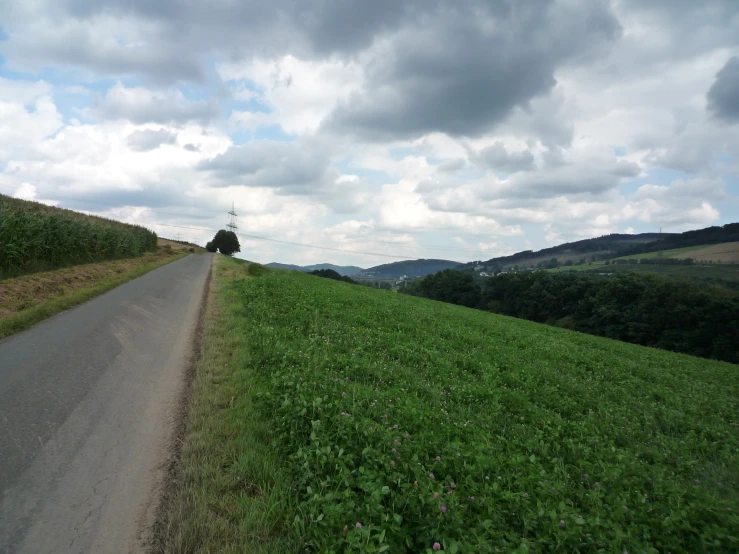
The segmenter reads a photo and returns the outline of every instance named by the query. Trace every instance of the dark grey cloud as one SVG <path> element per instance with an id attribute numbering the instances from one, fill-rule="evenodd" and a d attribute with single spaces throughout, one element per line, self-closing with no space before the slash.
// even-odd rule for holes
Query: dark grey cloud
<path id="1" fill-rule="evenodd" d="M 514 173 L 522 171 L 530 170 L 534 168 L 534 156 L 528 149 L 520 152 L 509 153 L 502 142 L 496 142 L 491 145 L 484 148 L 476 152 L 471 150 L 470 154 L 472 159 L 480 165 L 498 172 L 509 173 Z"/>
<path id="2" fill-rule="evenodd" d="M 151 91 L 141 88 L 127 88 L 118 83 L 109 90 L 103 99 L 97 100 L 96 112 L 102 119 L 125 119 L 137 124 L 153 123 L 179 125 L 191 122 L 206 124 L 220 117 L 220 108 L 215 100 L 203 101 L 191 101 L 187 99 L 178 90 Z"/>
<path id="3" fill-rule="evenodd" d="M 524 3 L 511 0 L 470 0 L 460 3 L 441 0 L 289 0 L 222 2 L 163 0 L 41 0 L 11 20 L 8 39 L 0 48 L 12 66 L 36 66 L 64 65 L 91 70 L 97 74 L 138 77 L 161 84 L 207 79 L 203 56 L 214 53 L 233 60 L 290 54 L 303 58 L 348 57 L 357 55 L 379 41 L 392 40 L 394 56 L 412 50 L 394 60 L 397 77 L 406 73 L 408 65 L 420 63 L 418 80 L 436 65 L 441 69 L 448 67 L 451 59 L 468 48 L 475 50 L 457 74 L 465 74 L 464 67 L 484 70 L 477 82 L 469 77 L 456 87 L 446 84 L 444 95 L 454 94 L 462 103 L 469 94 L 467 85 L 487 88 L 497 82 L 490 72 L 506 67 L 499 80 L 516 77 L 526 91 L 543 92 L 551 81 L 551 66 L 574 48 L 580 51 L 595 48 L 603 36 L 612 37 L 617 27 L 605 0 L 576 0 L 550 0 L 538 0 Z M 478 92 L 495 104 L 511 103 L 502 90 Z M 116 21 L 116 41 L 108 33 L 95 32 L 101 21 Z M 448 51 L 437 64 L 428 65 L 430 56 Z M 379 67 L 376 84 L 381 86 L 386 68 Z M 524 62 L 516 76 L 509 63 Z M 137 39 L 129 45 L 118 38 L 133 35 Z M 495 65 L 492 60 L 503 57 L 506 62 Z M 541 67 L 533 67 L 541 54 Z M 433 49 L 423 55 L 426 45 Z"/>
<path id="4" fill-rule="evenodd" d="M 505 183 L 481 189 L 480 197 L 490 200 L 505 199 L 512 200 L 519 204 L 527 199 L 541 199 L 565 196 L 569 198 L 580 196 L 597 197 L 610 193 L 626 180 L 638 176 L 642 170 L 638 164 L 624 160 L 605 161 L 601 160 L 550 167 L 547 171 L 530 171 L 513 174 Z"/>
<path id="5" fill-rule="evenodd" d="M 635 35 L 633 44 L 637 50 L 629 50 L 635 69 L 651 72 L 651 64 L 691 57 L 720 48 L 739 44 L 739 36 L 736 25 L 736 19 L 739 15 L 739 4 L 734 0 L 619 0 L 615 5 L 618 12 L 631 20 L 637 20 L 644 27 L 658 29 L 660 41 L 644 41 L 639 34 Z"/>
<path id="6" fill-rule="evenodd" d="M 739 122 L 739 57 L 733 55 L 716 75 L 715 80 L 707 94 L 708 108 L 715 117 L 730 122 Z"/>
<path id="7" fill-rule="evenodd" d="M 165 34 L 179 37 L 183 44 L 189 43 L 208 48 L 225 47 L 237 54 L 240 49 L 267 54 L 281 53 L 288 49 L 304 54 L 327 55 L 338 53 L 353 53 L 370 45 L 377 34 L 403 26 L 408 19 L 433 7 L 441 0 L 375 0 L 371 2 L 364 0 L 274 0 L 267 2 L 260 0 L 242 0 L 238 2 L 205 2 L 170 0 L 151 2 L 147 0 L 68 0 L 63 3 L 67 12 L 76 18 L 85 19 L 107 14 L 159 22 L 162 26 Z"/>
<path id="8" fill-rule="evenodd" d="M 366 180 L 353 176 L 340 175 L 332 166 L 326 152 L 325 144 L 307 141 L 284 142 L 268 140 L 255 140 L 242 145 L 233 145 L 223 153 L 200 163 L 196 168 L 213 176 L 212 186 L 241 186 L 270 188 L 280 195 L 309 197 L 331 208 L 334 213 L 355 213 L 367 204 L 368 188 Z"/>
<path id="9" fill-rule="evenodd" d="M 119 77 L 135 76 L 158 84 L 173 84 L 180 81 L 204 82 L 208 74 L 202 56 L 215 53 L 234 60 L 263 56 L 278 56 L 288 53 L 305 58 L 351 55 L 368 47 L 378 35 L 401 27 L 418 13 L 426 12 L 442 0 L 375 0 L 371 2 L 364 0 L 243 0 L 236 2 L 223 2 L 164 0 L 42 0 L 13 14 L 8 41 L 0 46 L 0 53 L 6 56 L 12 66 L 27 69 L 61 65 L 89 70 L 97 74 Z M 117 21 L 116 29 L 122 29 L 121 36 L 131 35 L 131 29 L 140 29 L 139 38 L 143 44 L 127 44 L 111 39 L 110 33 L 96 33 L 94 28 L 107 19 Z"/>
<path id="10" fill-rule="evenodd" d="M 267 140 L 255 140 L 242 145 L 234 145 L 212 159 L 201 162 L 198 166 L 199 170 L 211 172 L 222 186 L 238 185 L 273 188 L 287 194 L 313 194 L 339 176 L 330 169 L 328 158 L 317 148 L 295 142 L 283 142 Z"/>
<path id="11" fill-rule="evenodd" d="M 534 3 L 506 2 L 480 2 L 444 3 L 397 32 L 385 46 L 378 47 L 377 58 L 367 67 L 368 79 L 366 87 L 337 108 L 327 124 L 328 128 L 379 140 L 411 137 L 435 131 L 456 135 L 480 135 L 509 115 L 513 109 L 549 92 L 555 84 L 554 71 L 561 65 L 618 37 L 620 27 L 606 3 L 589 1 L 562 2 L 542 0 Z"/>
<path id="12" fill-rule="evenodd" d="M 465 168 L 466 164 L 465 159 L 461 158 L 458 158 L 445 162 L 439 165 L 437 169 L 439 172 L 448 173 L 452 173 L 456 172 Z"/>
<path id="13" fill-rule="evenodd" d="M 127 137 L 127 145 L 132 149 L 141 152 L 146 152 L 157 149 L 162 145 L 169 144 L 176 144 L 177 138 L 177 134 L 166 129 L 154 130 L 147 129 L 145 130 L 139 130 L 132 133 Z"/>
<path id="14" fill-rule="evenodd" d="M 194 144 L 188 143 L 183 146 L 184 149 L 191 152 L 200 152 L 200 147 Z"/>
<path id="15" fill-rule="evenodd" d="M 88 71 L 97 76 L 136 76 L 155 84 L 171 84 L 179 81 L 204 82 L 206 73 L 196 53 L 185 55 L 177 42 L 163 37 L 150 37 L 146 44 L 132 45 L 119 44 L 114 40 L 104 40 L 94 30 L 94 25 L 87 24 L 58 26 L 58 21 L 39 19 L 20 32 L 10 32 L 6 41 L 0 43 L 0 51 L 10 66 L 27 71 L 57 66 Z M 47 13 L 40 13 L 38 18 L 43 18 Z"/>
<path id="16" fill-rule="evenodd" d="M 631 162 L 627 160 L 618 160 L 613 167 L 609 168 L 607 167 L 603 170 L 610 174 L 618 177 L 631 178 L 638 176 L 641 172 L 641 167 L 635 162 Z"/>

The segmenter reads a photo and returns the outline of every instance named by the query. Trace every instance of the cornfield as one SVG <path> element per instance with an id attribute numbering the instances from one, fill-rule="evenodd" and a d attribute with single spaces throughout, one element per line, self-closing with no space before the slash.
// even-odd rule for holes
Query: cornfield
<path id="1" fill-rule="evenodd" d="M 157 242 L 156 233 L 144 228 L 65 210 L 50 208 L 36 203 L 19 201 L 0 195 L 0 276 L 7 276 L 69 265 L 112 259 L 137 256 L 148 250 L 155 250 Z"/>

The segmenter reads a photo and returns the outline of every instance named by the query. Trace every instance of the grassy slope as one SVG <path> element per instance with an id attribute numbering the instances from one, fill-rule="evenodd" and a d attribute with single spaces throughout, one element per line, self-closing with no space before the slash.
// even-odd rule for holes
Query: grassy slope
<path id="1" fill-rule="evenodd" d="M 635 346 L 478 311 L 289 272 L 272 271 L 252 279 L 237 261 L 226 259 L 217 271 L 200 370 L 183 454 L 184 480 L 171 528 L 170 552 L 297 551 L 291 544 L 300 543 L 319 552 L 428 552 L 437 540 L 446 552 L 530 551 L 535 552 L 726 552 L 738 550 L 739 455 L 737 366 Z"/>
<path id="2" fill-rule="evenodd" d="M 14 306 L 8 301 L 8 310 L 1 310 L 0 315 L 5 311 L 9 314 L 0 318 L 0 339 L 27 329 L 39 322 L 60 312 L 73 307 L 166 264 L 186 256 L 184 252 L 161 251 L 157 253 L 148 253 L 138 258 L 119 260 L 82 265 L 0 281 L 0 298 L 11 294 L 20 299 L 20 291 L 15 288 L 23 289 L 24 294 L 30 290 L 34 301 L 20 300 L 28 306 Z M 32 290 L 37 287 L 37 293 Z"/>
<path id="3" fill-rule="evenodd" d="M 171 508 L 170 519 L 165 529 L 166 541 L 165 551 L 170 553 L 219 552 L 281 553 L 298 550 L 285 528 L 293 508 L 291 480 L 280 468 L 279 459 L 269 445 L 271 433 L 269 422 L 257 412 L 250 392 L 255 370 L 249 362 L 249 335 L 242 332 L 243 317 L 233 279 L 249 277 L 244 262 L 223 256 L 214 256 L 213 275 L 204 322 L 201 357 L 198 363 L 182 452 L 181 485 Z"/>

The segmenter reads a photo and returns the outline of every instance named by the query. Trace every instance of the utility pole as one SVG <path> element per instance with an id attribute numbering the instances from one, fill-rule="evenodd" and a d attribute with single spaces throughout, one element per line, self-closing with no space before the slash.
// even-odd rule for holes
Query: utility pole
<path id="1" fill-rule="evenodd" d="M 232 201 L 232 210 L 228 212 L 229 216 L 229 222 L 227 225 L 228 230 L 233 232 L 234 234 L 238 234 L 238 227 L 236 223 L 238 217 L 235 211 L 234 204 Z"/>

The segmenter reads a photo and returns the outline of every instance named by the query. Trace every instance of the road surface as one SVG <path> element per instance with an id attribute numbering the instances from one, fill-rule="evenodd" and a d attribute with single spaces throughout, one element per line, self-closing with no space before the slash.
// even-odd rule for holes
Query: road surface
<path id="1" fill-rule="evenodd" d="M 119 553 L 143 551 L 166 473 L 186 369 L 191 357 L 198 314 L 212 255 L 192 255 L 162 267 L 0 343 L 0 553 Z"/>

